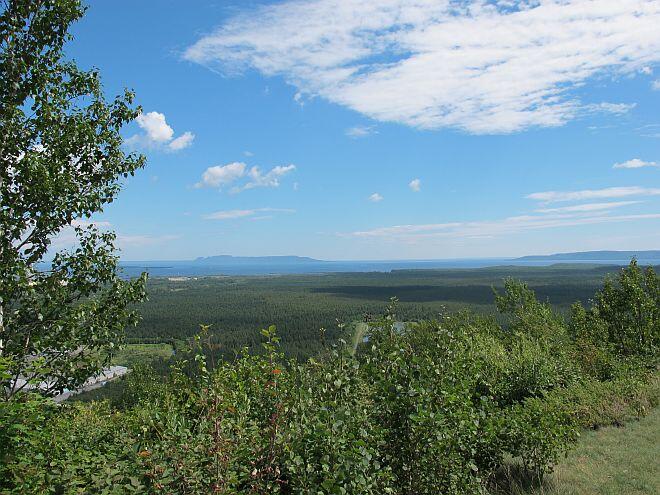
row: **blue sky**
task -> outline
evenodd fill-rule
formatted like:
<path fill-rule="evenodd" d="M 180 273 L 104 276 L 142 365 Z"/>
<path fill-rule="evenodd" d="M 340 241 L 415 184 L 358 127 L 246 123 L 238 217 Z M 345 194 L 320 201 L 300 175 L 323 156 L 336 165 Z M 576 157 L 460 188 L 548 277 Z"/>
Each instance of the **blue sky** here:
<path fill-rule="evenodd" d="M 118 199 L 94 220 L 116 230 L 124 259 L 187 259 L 218 254 L 250 255 L 300 255 L 328 259 L 414 259 L 511 256 L 579 250 L 660 248 L 660 30 L 660 1 L 650 0 L 436 2 L 390 0 L 363 2 L 349 0 L 180 2 L 169 0 L 94 1 L 77 26 L 67 52 L 83 67 L 99 67 L 109 98 L 127 87 L 134 89 L 145 113 L 125 129 L 126 147 L 147 154 L 148 166 L 128 182 Z"/>

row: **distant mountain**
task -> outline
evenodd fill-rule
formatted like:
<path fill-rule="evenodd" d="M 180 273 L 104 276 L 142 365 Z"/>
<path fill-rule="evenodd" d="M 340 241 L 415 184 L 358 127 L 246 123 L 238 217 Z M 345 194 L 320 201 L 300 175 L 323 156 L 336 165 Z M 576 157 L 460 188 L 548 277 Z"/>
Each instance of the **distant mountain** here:
<path fill-rule="evenodd" d="M 307 264 L 312 263 L 317 264 L 326 262 L 321 260 L 317 260 L 309 257 L 291 256 L 269 256 L 249 257 L 225 255 L 216 255 L 218 256 L 200 257 L 194 260 L 193 263 L 198 264 L 218 266 L 237 266 L 248 265 L 252 266 L 263 265 L 286 265 Z"/>
<path fill-rule="evenodd" d="M 636 256 L 641 265 L 660 265 L 660 251 L 593 251 L 591 252 L 565 253 L 542 256 L 527 256 L 519 258 L 446 259 L 430 260 L 386 260 L 330 261 L 298 256 L 268 256 L 254 257 L 223 255 L 198 258 L 194 260 L 120 261 L 122 272 L 124 277 L 134 277 L 145 271 L 156 277 L 194 277 L 226 275 L 268 275 L 355 272 L 388 272 L 400 270 L 466 269 L 475 268 L 494 267 L 506 265 L 537 267 L 562 264 L 627 265 L 631 257 Z"/>
<path fill-rule="evenodd" d="M 591 261 L 595 262 L 612 261 L 629 261 L 633 256 L 640 260 L 660 260 L 660 250 L 648 250 L 646 251 L 592 251 L 582 252 L 562 253 L 547 255 L 526 256 L 514 259 L 517 261 Z"/>

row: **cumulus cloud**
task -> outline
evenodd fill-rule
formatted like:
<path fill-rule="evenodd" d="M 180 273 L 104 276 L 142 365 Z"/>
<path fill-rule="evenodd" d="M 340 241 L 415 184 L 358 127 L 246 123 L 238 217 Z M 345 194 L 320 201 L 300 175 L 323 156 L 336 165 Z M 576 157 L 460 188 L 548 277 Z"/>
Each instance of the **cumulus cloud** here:
<path fill-rule="evenodd" d="M 384 199 L 383 196 L 378 193 L 374 193 L 370 195 L 368 199 L 372 202 L 379 202 L 383 200 Z"/>
<path fill-rule="evenodd" d="M 195 184 L 196 189 L 205 187 L 221 189 L 228 186 L 233 185 L 230 192 L 237 193 L 249 189 L 260 187 L 279 187 L 281 178 L 296 169 L 295 165 L 291 164 L 283 166 L 277 166 L 264 173 L 256 166 L 249 168 L 244 162 L 234 162 L 226 165 L 209 167 L 202 175 L 201 181 Z M 232 185 L 241 180 L 242 184 Z"/>
<path fill-rule="evenodd" d="M 150 112 L 145 114 L 143 113 L 137 116 L 136 121 L 139 126 L 145 131 L 147 139 L 156 143 L 161 143 L 170 141 L 172 139 L 174 132 L 172 128 L 167 123 L 164 114 L 157 112 Z"/>
<path fill-rule="evenodd" d="M 645 196 L 660 195 L 660 188 L 647 188 L 636 186 L 628 187 L 612 187 L 594 190 L 566 191 L 550 191 L 538 192 L 527 195 L 526 198 L 548 203 L 613 198 L 618 198 L 634 196 Z"/>
<path fill-rule="evenodd" d="M 246 176 L 250 179 L 245 184 L 232 188 L 232 192 L 240 192 L 244 190 L 260 187 L 280 187 L 280 178 L 296 169 L 295 165 L 290 164 L 285 166 L 277 166 L 263 174 L 258 166 L 252 166 Z"/>
<path fill-rule="evenodd" d="M 629 160 L 621 163 L 617 163 L 613 165 L 613 169 L 623 168 L 628 169 L 632 169 L 648 167 L 660 167 L 660 163 L 649 161 L 644 161 L 635 157 L 634 159 Z"/>
<path fill-rule="evenodd" d="M 652 82 L 652 89 L 659 91 L 660 91 L 660 79 L 658 79 Z"/>
<path fill-rule="evenodd" d="M 199 188 L 205 187 L 214 188 L 221 188 L 236 181 L 238 179 L 244 176 L 247 165 L 241 162 L 235 162 L 222 166 L 213 166 L 206 169 L 202 175 L 201 181 L 194 185 Z"/>
<path fill-rule="evenodd" d="M 184 58 L 233 76 L 253 68 L 268 76 L 280 76 L 297 88 L 297 95 L 319 96 L 380 121 L 397 122 L 424 129 L 457 128 L 473 133 L 509 133 L 533 127 L 558 126 L 582 115 L 596 111 L 619 113 L 630 110 L 631 103 L 582 101 L 579 88 L 594 78 L 605 81 L 650 70 L 660 59 L 660 2 L 656 0 L 476 0 L 468 3 L 451 0 L 382 0 L 376 3 L 359 0 L 290 0 L 247 10 L 230 18 L 212 33 L 202 37 L 185 51 Z"/>
<path fill-rule="evenodd" d="M 180 136 L 172 140 L 168 145 L 168 149 L 172 151 L 177 151 L 189 147 L 192 143 L 194 139 L 194 134 L 188 131 L 187 131 Z"/>
<path fill-rule="evenodd" d="M 127 145 L 134 147 L 154 148 L 174 152 L 187 148 L 191 145 L 195 136 L 189 130 L 174 139 L 174 130 L 166 121 L 165 114 L 153 111 L 147 113 L 143 113 L 137 116 L 136 121 L 138 125 L 144 132 L 141 134 L 136 134 L 132 136 L 125 141 Z"/>
<path fill-rule="evenodd" d="M 409 184 L 408 184 L 410 189 L 414 192 L 419 192 L 421 188 L 421 180 L 418 178 L 414 178 L 416 179 L 411 180 Z"/>
<path fill-rule="evenodd" d="M 271 216 L 256 216 L 263 213 L 294 213 L 297 211 L 293 209 L 271 208 L 267 208 L 245 209 L 227 210 L 214 212 L 203 216 L 204 219 L 209 220 L 230 220 L 251 217 L 251 219 L 261 219 L 268 218 Z"/>

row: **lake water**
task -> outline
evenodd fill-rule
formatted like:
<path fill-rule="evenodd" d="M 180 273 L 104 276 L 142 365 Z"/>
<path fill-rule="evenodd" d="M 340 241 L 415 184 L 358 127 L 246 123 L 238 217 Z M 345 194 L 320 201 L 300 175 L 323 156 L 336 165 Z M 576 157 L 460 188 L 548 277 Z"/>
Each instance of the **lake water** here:
<path fill-rule="evenodd" d="M 483 258 L 479 259 L 429 260 L 357 261 L 307 261 L 303 263 L 290 262 L 254 263 L 245 262 L 240 264 L 225 263 L 211 264 L 188 261 L 129 261 L 119 263 L 125 277 L 134 277 L 145 271 L 156 277 L 235 275 L 303 274 L 349 272 L 389 272 L 393 270 L 479 268 L 499 266 L 548 266 L 558 264 L 584 264 L 627 265 L 630 259 L 611 260 L 572 260 L 568 259 L 556 260 L 523 260 L 512 258 Z M 639 258 L 640 265 L 660 265 L 660 259 L 647 259 Z"/>

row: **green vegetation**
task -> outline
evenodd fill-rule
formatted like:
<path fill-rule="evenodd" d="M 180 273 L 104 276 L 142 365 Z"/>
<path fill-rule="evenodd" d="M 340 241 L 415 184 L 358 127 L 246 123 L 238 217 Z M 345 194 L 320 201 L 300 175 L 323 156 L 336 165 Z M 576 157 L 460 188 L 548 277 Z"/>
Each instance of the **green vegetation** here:
<path fill-rule="evenodd" d="M 215 361 L 215 354 L 202 351 L 218 347 L 206 326 L 193 338 L 188 352 L 179 346 L 170 374 L 164 378 L 146 368 L 128 375 L 126 388 L 111 402 L 71 403 L 58 408 L 28 393 L 1 405 L 0 489 L 5 493 L 253 493 L 466 494 L 500 490 L 512 465 L 520 465 L 516 479 L 544 480 L 573 445 L 582 429 L 622 424 L 648 413 L 660 400 L 656 341 L 660 330 L 658 278 L 651 268 L 642 271 L 634 262 L 614 280 L 608 280 L 587 309 L 575 310 L 569 322 L 522 283 L 508 279 L 495 301 L 502 320 L 465 311 L 400 327 L 394 303 L 383 317 L 368 325 L 367 340 L 326 346 L 315 358 L 303 363 L 284 357 L 273 325 L 262 331 L 263 353 L 251 355 L 246 348 L 231 360 Z M 618 312 L 637 315 L 624 328 L 608 326 Z M 608 331 L 584 332 L 585 314 L 594 328 Z M 614 310 L 602 313 L 601 304 Z"/>
<path fill-rule="evenodd" d="M 104 101 L 97 72 L 83 72 L 61 57 L 68 27 L 85 12 L 78 0 L 6 1 L 0 19 L 0 159 L 4 162 L 0 172 L 0 391 L 0 494 L 209 494 L 471 494 L 528 489 L 517 480 L 532 480 L 531 490 L 566 481 L 579 490 L 657 490 L 654 473 L 641 467 L 657 453 L 657 442 L 649 442 L 646 453 L 635 452 L 646 430 L 642 422 L 631 428 L 632 436 L 616 446 L 608 431 L 588 434 L 571 468 L 547 477 L 585 429 L 620 425 L 649 413 L 660 401 L 658 349 L 660 342 L 660 282 L 652 268 L 641 269 L 634 260 L 591 297 L 610 267 L 559 267 L 549 270 L 504 268 L 305 277 L 217 278 L 180 282 L 157 280 L 149 288 L 153 300 L 144 307 L 145 321 L 128 335 L 133 345 L 120 349 L 124 328 L 137 320 L 134 305 L 145 297 L 145 278 L 129 281 L 119 279 L 112 235 L 82 221 L 114 199 L 119 181 L 143 165 L 143 158 L 122 153 L 120 128 L 137 115 L 130 92 L 109 104 Z M 46 396 L 77 385 L 107 362 L 126 364 L 134 369 L 122 382 L 110 384 L 109 400 L 56 404 Z M 54 236 L 75 222 L 80 248 L 57 254 L 49 270 L 38 270 Z M 641 460 L 626 476 L 616 467 L 627 457 Z M 495 309 L 485 309 L 493 285 L 497 286 Z M 397 295 L 381 318 L 373 318 L 391 295 Z M 253 328 L 263 326 L 259 353 Z M 528 279 L 531 286 L 507 278 L 511 275 Z M 206 322 L 194 334 L 192 321 Z M 649 424 L 657 433 L 657 411 Z M 610 463 L 593 464 L 607 453 Z M 41 390 L 26 387 L 46 380 Z"/>
<path fill-rule="evenodd" d="M 0 392 L 6 400 L 30 386 L 40 386 L 52 394 L 77 387 L 103 367 L 103 357 L 120 344 L 126 327 L 137 322 L 137 314 L 128 307 L 143 299 L 146 276 L 130 281 L 121 279 L 117 273 L 118 258 L 114 246 L 115 234 L 98 229 L 88 218 L 113 200 L 121 189 L 120 179 L 130 176 L 145 164 L 142 156 L 124 153 L 120 131 L 125 124 L 135 119 L 141 109 L 132 107 L 133 95 L 128 91 L 111 102 L 106 102 L 97 70 L 83 71 L 64 57 L 63 46 L 69 38 L 68 29 L 85 11 L 78 0 L 13 0 L 3 3 L 0 13 L 0 211 L 0 357 L 6 372 L 0 376 Z M 61 234 L 66 234 L 77 239 L 77 247 L 56 253 L 51 242 Z"/>
<path fill-rule="evenodd" d="M 625 428 L 609 427 L 583 433 L 577 446 L 555 468 L 553 473 L 540 480 L 525 475 L 518 465 L 512 463 L 503 469 L 495 493 L 503 495 L 643 495 L 660 493 L 660 466 L 657 461 L 660 457 L 660 409 L 655 408 L 645 419 L 628 423 Z"/>
<path fill-rule="evenodd" d="M 126 366 L 139 377 L 144 373 L 152 373 L 156 371 L 162 375 L 168 374 L 174 351 L 170 344 L 127 344 L 111 357 L 110 364 L 115 365 Z M 100 387 L 73 396 L 67 400 L 74 401 L 89 402 L 101 400 L 107 400 L 116 405 L 120 404 L 127 399 L 126 394 L 126 376 L 111 381 Z"/>
<path fill-rule="evenodd" d="M 131 368 L 145 364 L 151 364 L 155 361 L 164 360 L 168 360 L 173 354 L 172 346 L 168 344 L 128 344 L 112 356 L 111 360 L 111 364 L 125 366 Z"/>
<path fill-rule="evenodd" d="M 444 270 L 403 270 L 390 273 L 349 273 L 252 277 L 207 277 L 182 281 L 171 281 L 165 278 L 151 279 L 148 283 L 149 300 L 139 306 L 142 320 L 137 327 L 128 331 L 129 342 L 170 342 L 189 339 L 196 333 L 198 323 L 212 324 L 211 330 L 220 346 L 218 353 L 229 359 L 246 344 L 254 352 L 261 348 L 255 329 L 273 324 L 277 326 L 285 355 L 304 360 L 317 354 L 323 349 L 319 328 L 325 328 L 325 340 L 332 344 L 342 337 L 349 341 L 348 331 L 352 329 L 351 322 L 364 320 L 364 315 L 381 315 L 391 297 L 399 297 L 398 314 L 403 322 L 437 318 L 441 315 L 467 308 L 483 314 L 493 314 L 493 287 L 503 289 L 503 278 L 510 277 L 526 280 L 540 300 L 550 302 L 557 311 L 568 314 L 574 301 L 586 302 L 602 284 L 606 274 L 617 272 L 617 267 L 568 265 L 549 267 L 508 267 Z M 337 328 L 337 320 L 348 325 L 344 331 Z"/>

